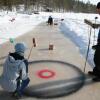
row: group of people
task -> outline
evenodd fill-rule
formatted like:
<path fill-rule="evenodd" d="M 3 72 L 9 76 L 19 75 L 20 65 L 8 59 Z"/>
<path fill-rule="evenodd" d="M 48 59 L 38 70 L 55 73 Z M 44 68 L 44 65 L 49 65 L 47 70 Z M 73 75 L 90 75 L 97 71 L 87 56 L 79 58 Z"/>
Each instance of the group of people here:
<path fill-rule="evenodd" d="M 15 52 L 13 53 L 9 53 L 5 62 L 3 66 L 3 70 L 2 74 L 0 78 L 0 84 L 2 87 L 2 88 L 11 93 L 13 94 L 11 95 L 18 98 L 21 97 L 23 94 L 23 92 L 28 85 L 30 81 L 29 77 L 28 76 L 28 61 L 29 60 L 25 59 L 24 55 L 27 48 L 27 46 L 23 43 L 17 43 L 15 46 Z M 100 30 L 99 32 L 97 41 L 97 45 L 93 46 L 93 48 L 95 48 L 94 58 L 95 68 L 94 66 L 93 71 L 89 71 L 88 74 L 95 76 L 93 79 L 93 81 L 100 81 Z M 52 17 L 50 16 L 48 20 L 48 22 L 51 26 L 53 24 Z M 97 11 L 100 15 L 100 1 L 97 5 Z"/>

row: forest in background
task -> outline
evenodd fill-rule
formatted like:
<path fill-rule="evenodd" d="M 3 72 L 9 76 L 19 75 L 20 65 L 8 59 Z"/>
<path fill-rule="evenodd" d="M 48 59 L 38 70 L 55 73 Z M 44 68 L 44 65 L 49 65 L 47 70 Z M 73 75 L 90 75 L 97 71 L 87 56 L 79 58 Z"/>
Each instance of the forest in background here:
<path fill-rule="evenodd" d="M 76 12 L 91 13 L 96 13 L 96 6 L 92 4 L 91 5 L 89 0 L 87 3 L 84 3 L 84 2 L 77 0 L 0 0 L 0 10 L 15 11 L 13 10 L 20 11 L 29 12 L 36 11 L 40 11 L 55 12 Z"/>

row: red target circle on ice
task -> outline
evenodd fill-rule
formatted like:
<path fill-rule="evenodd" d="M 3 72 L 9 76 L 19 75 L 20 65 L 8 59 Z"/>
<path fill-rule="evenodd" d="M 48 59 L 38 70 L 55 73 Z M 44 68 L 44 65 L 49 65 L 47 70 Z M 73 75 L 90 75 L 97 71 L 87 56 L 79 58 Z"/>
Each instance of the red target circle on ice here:
<path fill-rule="evenodd" d="M 44 69 L 45 70 L 41 70 L 38 72 L 38 76 L 41 78 L 43 78 L 47 79 L 55 76 L 55 72 L 54 72 L 50 70 Z"/>

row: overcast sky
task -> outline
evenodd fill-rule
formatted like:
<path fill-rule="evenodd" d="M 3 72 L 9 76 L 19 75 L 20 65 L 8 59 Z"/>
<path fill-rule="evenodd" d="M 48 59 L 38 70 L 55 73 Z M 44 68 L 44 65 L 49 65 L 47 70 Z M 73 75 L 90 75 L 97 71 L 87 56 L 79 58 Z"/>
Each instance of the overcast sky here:
<path fill-rule="evenodd" d="M 99 1 L 100 3 L 100 0 L 79 0 L 82 1 L 86 2 L 91 1 L 89 2 L 96 5 Z"/>

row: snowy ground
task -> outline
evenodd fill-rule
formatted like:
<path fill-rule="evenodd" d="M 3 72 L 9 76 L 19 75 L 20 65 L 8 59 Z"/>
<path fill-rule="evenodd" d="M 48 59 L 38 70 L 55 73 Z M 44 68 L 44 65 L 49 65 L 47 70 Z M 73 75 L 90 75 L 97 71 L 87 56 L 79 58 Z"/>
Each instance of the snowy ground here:
<path fill-rule="evenodd" d="M 97 22 L 99 22 L 100 20 L 100 16 L 95 14 L 90 14 L 74 13 L 46 13 L 42 12 L 39 14 L 34 14 L 30 15 L 14 13 L 10 12 L 8 14 L 5 12 L 0 12 L 0 47 L 2 47 L 2 43 L 3 43 L 10 40 L 11 39 L 13 39 L 23 34 L 24 34 L 29 31 L 36 27 L 36 25 L 37 25 L 42 22 L 46 22 L 49 16 L 51 15 L 54 19 L 54 21 L 60 24 L 59 30 L 60 29 L 63 33 L 63 35 L 68 36 L 79 48 L 81 53 L 85 56 L 86 56 L 87 49 L 88 45 L 90 29 L 90 27 L 84 23 L 84 19 L 88 19 L 93 21 L 95 23 L 95 17 L 99 17 L 98 18 L 96 21 Z M 91 48 L 92 45 L 96 44 L 96 38 L 98 34 L 98 29 L 94 30 L 95 29 L 92 29 L 91 42 L 90 50 L 88 60 L 91 65 L 93 65 L 93 55 L 94 51 Z M 61 22 L 61 19 L 63 19 L 65 20 Z M 95 32 L 95 35 L 94 34 Z M 95 37 L 95 40 L 94 38 Z"/>
<path fill-rule="evenodd" d="M 90 29 L 91 31 L 91 36 L 90 40 L 91 40 L 88 56 L 88 60 L 87 58 L 88 62 L 92 65 L 93 68 L 94 66 L 93 59 L 94 51 L 91 47 L 97 43 L 97 38 L 99 29 L 95 29 L 95 30 L 91 28 L 91 27 L 84 23 L 84 19 L 86 19 L 90 20 L 95 23 L 95 22 L 98 23 L 99 23 L 100 19 L 100 16 L 96 14 L 86 14 L 78 13 L 80 14 L 71 13 L 67 13 L 64 18 L 65 18 L 64 23 L 63 21 L 60 27 L 61 31 L 63 32 L 65 36 L 67 36 L 78 46 L 81 53 L 85 58 L 87 54 L 87 52 L 88 46 L 90 34 Z M 95 20 L 95 17 L 97 17 L 99 18 Z"/>

